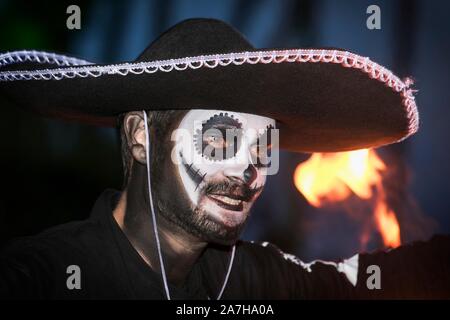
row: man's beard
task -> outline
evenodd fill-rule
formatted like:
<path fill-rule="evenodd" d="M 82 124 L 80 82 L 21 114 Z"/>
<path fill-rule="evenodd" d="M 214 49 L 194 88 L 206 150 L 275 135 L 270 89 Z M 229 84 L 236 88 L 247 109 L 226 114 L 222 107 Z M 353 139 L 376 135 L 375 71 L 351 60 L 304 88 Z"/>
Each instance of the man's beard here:
<path fill-rule="evenodd" d="M 164 197 L 158 196 L 157 206 L 159 212 L 164 218 L 173 223 L 192 235 L 205 241 L 225 245 L 233 244 L 239 237 L 248 219 L 249 211 L 246 212 L 246 217 L 244 221 L 238 225 L 232 227 L 228 227 L 211 219 L 211 213 L 202 208 L 191 203 L 188 197 L 182 192 L 178 192 L 179 196 L 177 201 L 173 201 L 173 197 L 164 201 Z M 199 192 L 199 198 L 207 196 L 208 194 L 217 193 L 237 195 L 251 204 L 255 199 L 255 194 L 259 192 L 262 187 L 255 189 L 251 189 L 247 184 L 225 180 L 218 182 L 206 182 L 201 188 Z"/>

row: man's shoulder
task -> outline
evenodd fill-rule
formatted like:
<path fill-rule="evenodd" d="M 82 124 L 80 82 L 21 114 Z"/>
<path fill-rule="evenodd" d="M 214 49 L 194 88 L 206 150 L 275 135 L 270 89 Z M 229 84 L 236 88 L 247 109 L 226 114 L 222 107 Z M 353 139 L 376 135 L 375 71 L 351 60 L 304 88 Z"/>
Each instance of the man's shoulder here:
<path fill-rule="evenodd" d="M 237 292 L 239 297 L 251 297 L 261 299 L 287 299 L 291 297 L 293 293 L 293 288 L 294 278 L 299 278 L 304 271 L 285 257 L 285 253 L 280 250 L 277 246 L 269 242 L 263 241 L 238 241 L 236 244 L 236 254 L 232 272 L 230 278 L 232 281 L 230 285 L 230 291 Z"/>
<path fill-rule="evenodd" d="M 239 240 L 236 244 L 236 248 L 243 251 L 244 252 L 249 253 L 262 254 L 270 252 L 272 254 L 274 253 L 279 255 L 282 251 L 274 244 L 270 242 L 266 241 L 255 241 Z"/>
<path fill-rule="evenodd" d="M 104 296 L 108 296 L 117 289 L 114 277 L 119 274 L 115 258 L 114 237 L 106 222 L 93 219 L 82 221 L 71 222 L 53 227 L 33 236 L 24 237 L 11 240 L 0 252 L 0 286 L 6 287 L 5 291 L 0 290 L 0 297 L 6 292 L 14 292 L 13 296 L 64 297 L 86 297 L 95 293 Z M 71 274 L 81 275 L 83 290 L 68 290 L 67 282 Z M 24 286 L 23 290 L 18 287 Z"/>
<path fill-rule="evenodd" d="M 87 220 L 73 221 L 55 226 L 49 228 L 36 235 L 35 238 L 39 239 L 60 240 L 82 242 L 86 240 L 91 240 L 102 235 L 106 230 L 105 226 L 98 220 L 92 219 L 85 219 Z"/>
<path fill-rule="evenodd" d="M 251 261 L 255 262 L 256 264 L 260 264 L 266 262 L 276 263 L 274 264 L 280 263 L 284 264 L 285 262 L 290 261 L 290 255 L 282 251 L 279 247 L 272 243 L 267 241 L 249 241 L 239 240 L 236 244 L 236 252 L 238 256 L 250 262 Z"/>
<path fill-rule="evenodd" d="M 45 230 L 35 235 L 16 238 L 9 241 L 2 250 L 4 254 L 11 254 L 16 253 L 27 254 L 31 252 L 35 254 L 50 254 L 55 255 L 62 252 L 67 254 L 86 253 L 96 248 L 105 238 L 107 230 L 99 221 L 90 219 L 79 221 L 74 221 L 52 227 Z"/>
<path fill-rule="evenodd" d="M 253 241 L 239 241 L 237 244 L 237 252 L 246 260 L 250 262 L 251 260 L 259 264 L 268 263 L 273 267 L 287 268 L 291 270 L 296 269 L 308 273 L 312 273 L 313 270 L 322 270 L 327 269 L 336 270 L 340 272 L 346 273 L 347 269 L 351 269 L 352 272 L 357 270 L 358 262 L 358 254 L 351 257 L 351 258 L 338 261 L 326 261 L 318 259 L 307 262 L 304 261 L 297 256 L 293 254 L 285 252 L 274 244 L 266 241 L 259 242 Z"/>

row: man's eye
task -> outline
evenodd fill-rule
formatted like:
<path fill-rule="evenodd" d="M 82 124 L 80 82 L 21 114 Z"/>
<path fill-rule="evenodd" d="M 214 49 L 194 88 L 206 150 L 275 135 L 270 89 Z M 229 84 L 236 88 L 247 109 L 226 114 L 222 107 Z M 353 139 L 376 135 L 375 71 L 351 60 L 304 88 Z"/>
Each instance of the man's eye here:
<path fill-rule="evenodd" d="M 271 159 L 271 145 L 265 145 L 256 144 L 251 147 L 252 161 L 256 168 L 269 167 L 270 165 Z"/>
<path fill-rule="evenodd" d="M 241 134 L 240 130 L 225 128 L 213 128 L 204 133 L 201 139 L 200 151 L 203 156 L 212 160 L 220 161 L 234 157 L 237 152 L 239 148 L 241 138 Z"/>
<path fill-rule="evenodd" d="M 228 146 L 228 145 L 225 139 L 221 136 L 206 136 L 205 138 L 204 136 L 204 141 L 210 146 L 214 148 L 227 148 Z"/>
<path fill-rule="evenodd" d="M 270 156 L 271 150 L 271 145 L 260 145 L 256 144 L 251 147 L 251 151 L 255 156 L 259 157 L 263 157 Z"/>
<path fill-rule="evenodd" d="M 219 161 L 231 158 L 235 156 L 240 147 L 240 143 L 242 136 L 242 124 L 233 115 L 229 115 L 226 111 L 216 114 L 202 124 L 201 130 L 197 130 L 194 137 L 194 142 L 197 150 L 202 156 L 212 160 Z"/>

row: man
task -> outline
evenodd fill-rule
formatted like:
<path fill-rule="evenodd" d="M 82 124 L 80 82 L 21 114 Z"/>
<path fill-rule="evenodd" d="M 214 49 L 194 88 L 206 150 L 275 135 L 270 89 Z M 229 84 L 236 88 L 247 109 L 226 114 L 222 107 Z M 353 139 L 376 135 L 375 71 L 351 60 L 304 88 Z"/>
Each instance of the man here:
<path fill-rule="evenodd" d="M 125 181 L 123 191 L 106 190 L 97 201 L 88 220 L 55 227 L 36 236 L 14 241 L 3 250 L 0 262 L 0 295 L 7 298 L 128 299 L 182 299 L 397 298 L 440 298 L 450 296 L 450 241 L 443 236 L 390 251 L 356 255 L 339 263 L 318 261 L 307 264 L 267 243 L 256 244 L 238 240 L 252 205 L 262 191 L 267 176 L 276 172 L 277 130 L 281 132 L 280 147 L 299 152 L 340 151 L 379 146 L 403 140 L 417 130 L 418 116 L 411 88 L 389 71 L 365 58 L 340 50 L 257 50 L 228 25 L 216 20 L 196 19 L 179 23 L 152 43 L 135 62 L 106 66 L 96 66 L 82 60 L 39 52 L 12 52 L 0 56 L 2 92 L 14 101 L 43 115 L 109 126 L 117 119 L 121 131 Z M 367 284 L 367 268 L 374 265 L 381 269 L 381 289 L 372 290 Z"/>

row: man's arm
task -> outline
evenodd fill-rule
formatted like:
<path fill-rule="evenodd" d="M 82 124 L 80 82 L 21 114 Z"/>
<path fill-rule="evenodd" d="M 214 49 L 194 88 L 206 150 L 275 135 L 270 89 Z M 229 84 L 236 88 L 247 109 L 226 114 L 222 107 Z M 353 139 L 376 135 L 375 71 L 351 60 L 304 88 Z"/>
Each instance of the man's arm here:
<path fill-rule="evenodd" d="M 396 299 L 400 298 L 417 299 L 446 299 L 450 298 L 450 236 L 434 236 L 430 241 L 421 241 L 404 245 L 389 251 L 379 251 L 369 254 L 360 254 L 360 262 L 356 294 L 358 298 L 369 299 Z M 368 289 L 374 285 L 376 280 L 374 277 L 377 268 L 379 268 L 380 278 L 379 288 Z"/>
<path fill-rule="evenodd" d="M 331 262 L 319 260 L 307 263 L 292 255 L 284 253 L 274 246 L 269 244 L 265 244 L 279 262 L 280 272 L 284 274 L 284 279 L 290 292 L 290 297 L 298 299 L 415 299 L 431 299 L 450 298 L 450 236 L 435 236 L 430 241 L 413 243 L 391 250 L 358 254 L 349 259 L 338 262 Z"/>

